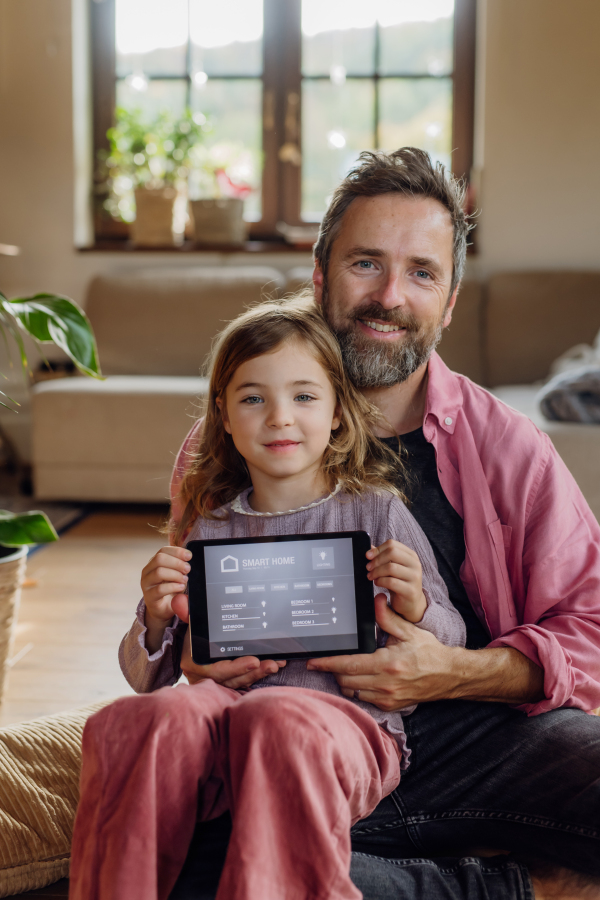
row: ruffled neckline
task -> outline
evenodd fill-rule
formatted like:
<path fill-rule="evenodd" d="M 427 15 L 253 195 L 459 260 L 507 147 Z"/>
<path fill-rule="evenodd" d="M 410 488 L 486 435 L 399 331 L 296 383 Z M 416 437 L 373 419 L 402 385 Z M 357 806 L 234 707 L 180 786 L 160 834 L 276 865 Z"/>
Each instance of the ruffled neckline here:
<path fill-rule="evenodd" d="M 293 514 L 308 510 L 323 504 L 327 502 L 340 492 L 343 483 L 339 481 L 334 490 L 325 496 L 308 504 L 295 509 L 278 512 L 259 512 L 252 509 L 249 504 L 248 499 L 249 495 L 252 491 L 252 487 L 247 488 L 234 499 L 231 503 L 231 509 L 238 514 L 255 517 L 276 517 Z"/>

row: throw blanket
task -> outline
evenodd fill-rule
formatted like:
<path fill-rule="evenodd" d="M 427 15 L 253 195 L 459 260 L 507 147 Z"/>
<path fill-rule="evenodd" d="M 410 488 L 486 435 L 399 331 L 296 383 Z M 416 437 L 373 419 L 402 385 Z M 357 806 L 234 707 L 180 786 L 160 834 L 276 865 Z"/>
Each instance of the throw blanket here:
<path fill-rule="evenodd" d="M 571 348 L 555 360 L 550 369 L 550 377 L 537 396 L 542 414 L 550 420 L 596 424 L 600 424 L 600 331 L 591 345 L 579 344 Z"/>
<path fill-rule="evenodd" d="M 599 363 L 581 367 L 555 376 L 544 386 L 538 395 L 538 399 L 542 413 L 548 420 L 553 420 L 594 424 L 600 424 L 600 360 Z"/>

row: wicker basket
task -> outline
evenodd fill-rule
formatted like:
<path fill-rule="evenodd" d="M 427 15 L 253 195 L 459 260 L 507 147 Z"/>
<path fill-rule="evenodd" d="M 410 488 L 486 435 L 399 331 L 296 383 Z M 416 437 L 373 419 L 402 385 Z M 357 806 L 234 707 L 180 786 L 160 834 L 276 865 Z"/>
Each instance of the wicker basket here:
<path fill-rule="evenodd" d="M 22 547 L 7 555 L 0 558 L 0 703 L 2 702 L 6 686 L 8 670 L 8 662 L 11 657 L 12 648 L 21 594 L 21 587 L 26 565 L 27 547 Z"/>

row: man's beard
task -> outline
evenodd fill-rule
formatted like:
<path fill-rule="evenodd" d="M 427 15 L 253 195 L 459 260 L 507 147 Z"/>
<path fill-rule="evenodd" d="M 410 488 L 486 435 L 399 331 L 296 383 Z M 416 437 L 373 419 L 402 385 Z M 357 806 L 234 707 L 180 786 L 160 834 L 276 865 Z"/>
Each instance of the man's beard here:
<path fill-rule="evenodd" d="M 334 323 L 330 299 L 324 289 L 322 305 L 324 315 L 340 346 L 346 372 L 357 388 L 387 387 L 404 382 L 422 365 L 427 362 L 442 336 L 444 315 L 437 323 L 422 324 L 411 314 L 400 309 L 386 310 L 376 303 L 370 303 L 346 315 L 347 327 Z M 384 323 L 396 325 L 406 330 L 403 337 L 395 341 L 379 341 L 369 338 L 359 330 L 355 323 L 359 319 L 365 320 L 374 319 Z"/>

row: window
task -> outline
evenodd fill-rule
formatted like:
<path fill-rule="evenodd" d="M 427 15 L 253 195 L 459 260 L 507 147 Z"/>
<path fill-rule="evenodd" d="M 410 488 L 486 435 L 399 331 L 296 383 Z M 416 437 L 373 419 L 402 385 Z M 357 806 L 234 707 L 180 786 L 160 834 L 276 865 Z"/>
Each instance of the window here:
<path fill-rule="evenodd" d="M 106 133 L 119 106 L 149 116 L 167 108 L 175 117 L 189 108 L 204 130 L 203 143 L 207 153 L 227 156 L 236 178 L 252 187 L 244 204 L 251 237 L 273 239 L 280 221 L 294 226 L 320 221 L 332 190 L 364 149 L 391 149 L 408 144 L 422 147 L 462 176 L 470 173 L 473 136 L 474 44 L 475 0 L 287 0 L 124 0 L 91 0 L 94 74 L 94 125 L 96 150 L 106 146 Z M 97 236 L 116 233 L 106 212 L 97 216 Z M 190 193 L 204 190 L 202 183 L 191 178 Z"/>

